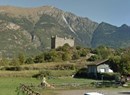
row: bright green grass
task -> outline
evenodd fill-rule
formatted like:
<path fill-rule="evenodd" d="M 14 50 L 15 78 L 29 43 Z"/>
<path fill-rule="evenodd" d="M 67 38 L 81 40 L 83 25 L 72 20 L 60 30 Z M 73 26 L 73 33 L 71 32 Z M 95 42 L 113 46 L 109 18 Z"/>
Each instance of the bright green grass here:
<path fill-rule="evenodd" d="M 37 74 L 41 71 L 43 70 L 24 70 L 22 71 L 0 71 L 0 77 L 31 77 L 36 74 Z M 51 76 L 58 77 L 71 76 L 73 73 L 74 75 L 75 70 L 45 70 L 49 72 L 50 72 Z"/>
<path fill-rule="evenodd" d="M 69 83 L 67 84 L 71 83 L 75 83 L 84 84 L 82 83 L 86 84 L 90 84 L 90 83 L 95 81 L 96 80 L 84 79 L 78 78 L 80 79 L 76 78 L 66 77 L 62 77 L 60 78 L 48 79 L 49 84 L 50 83 L 59 84 L 59 85 L 65 83 Z"/>
<path fill-rule="evenodd" d="M 92 84 L 91 83 L 96 81 L 97 80 L 83 79 L 79 78 L 78 80 L 78 78 L 66 77 L 60 77 L 62 78 L 53 79 L 49 79 L 48 82 L 52 84 L 53 84 L 56 89 L 81 89 L 92 88 Z"/>
<path fill-rule="evenodd" d="M 38 86 L 40 84 L 41 80 L 33 78 L 21 78 L 17 77 L 11 78 L 2 78 L 1 76 L 0 81 L 0 95 L 17 95 L 16 89 L 17 89 L 18 86 L 19 88 L 20 83 L 27 85 L 34 84 L 32 85 Z M 74 83 L 83 84 L 88 84 L 92 82 L 94 80 L 82 79 L 78 79 L 67 77 L 69 78 L 53 78 L 47 79 L 47 82 L 51 84 L 57 85 L 68 84 Z M 57 89 L 57 86 L 55 86 L 55 89 Z M 51 90 L 50 92 L 52 93 Z M 40 92 L 42 92 L 41 90 Z M 45 92 L 44 90 L 43 92 Z"/>
<path fill-rule="evenodd" d="M 37 91 L 43 94 L 41 95 L 56 95 L 55 91 L 58 90 L 64 89 L 68 88 L 66 89 L 71 89 L 71 87 L 68 87 L 72 84 L 78 84 L 84 86 L 84 84 L 86 88 L 88 86 L 92 83 L 90 82 L 94 82 L 97 80 L 84 79 L 80 79 L 69 77 L 59 77 L 61 78 L 56 77 L 52 77 L 50 78 L 46 78 L 46 79 L 49 84 L 53 84 L 55 88 L 53 89 L 41 89 L 37 88 L 40 89 Z M 34 78 L 20 77 L 7 77 L 9 78 L 5 77 L 6 78 L 0 77 L 0 95 L 17 95 L 17 94 L 16 90 L 18 86 L 19 88 L 20 83 L 23 84 L 28 85 L 32 84 L 36 86 L 38 86 L 41 82 L 41 80 L 39 79 Z M 78 89 L 82 89 L 82 86 L 81 88 L 78 86 L 77 85 L 76 90 L 78 87 Z M 68 85 L 63 85 L 63 84 L 67 84 Z"/>
<path fill-rule="evenodd" d="M 33 84 L 37 85 L 35 84 L 39 84 L 39 80 L 37 80 L 33 78 L 0 78 L 0 95 L 17 95 L 16 89 L 17 89 L 18 86 L 19 88 L 20 83 L 29 84 L 33 83 Z"/>

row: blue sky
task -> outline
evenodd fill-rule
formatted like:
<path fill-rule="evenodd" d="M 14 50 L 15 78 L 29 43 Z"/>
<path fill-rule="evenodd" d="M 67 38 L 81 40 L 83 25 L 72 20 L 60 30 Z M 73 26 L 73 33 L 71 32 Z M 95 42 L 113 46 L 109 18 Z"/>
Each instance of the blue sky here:
<path fill-rule="evenodd" d="M 117 26 L 121 26 L 122 24 L 126 24 L 130 26 L 130 0 L 0 0 L 0 5 L 6 5 L 22 7 L 36 7 L 48 5 L 54 6 L 61 9 L 65 11 L 68 11 L 73 13 L 79 16 L 86 17 L 90 18 L 90 19 L 99 23 L 102 22 L 106 22 Z"/>

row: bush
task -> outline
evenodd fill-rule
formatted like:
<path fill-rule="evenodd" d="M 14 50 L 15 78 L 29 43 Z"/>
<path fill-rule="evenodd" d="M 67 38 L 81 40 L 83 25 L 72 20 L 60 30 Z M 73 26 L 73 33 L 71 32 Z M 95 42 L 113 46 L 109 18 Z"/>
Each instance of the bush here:
<path fill-rule="evenodd" d="M 90 61 L 95 61 L 99 59 L 99 56 L 98 55 L 94 55 L 92 56 L 87 60 Z"/>
<path fill-rule="evenodd" d="M 63 61 L 67 61 L 71 60 L 71 54 L 70 54 L 66 52 L 62 55 L 62 59 Z"/>
<path fill-rule="evenodd" d="M 103 80 L 101 79 L 106 80 L 115 80 L 117 77 L 118 76 L 120 75 L 117 73 L 98 73 L 98 79 L 99 79 Z"/>
<path fill-rule="evenodd" d="M 76 52 L 75 52 L 72 57 L 72 60 L 75 60 L 80 58 L 80 55 Z"/>
<path fill-rule="evenodd" d="M 47 70 L 43 70 L 41 71 L 37 74 L 36 74 L 31 77 L 42 79 L 44 75 L 46 77 L 47 77 L 51 76 L 51 72 Z"/>
<path fill-rule="evenodd" d="M 89 73 L 88 75 L 87 73 L 87 78 L 93 79 L 104 80 L 116 80 L 114 81 L 118 80 L 120 79 L 118 79 L 120 75 L 117 73 L 96 73 L 98 74 L 93 73 Z"/>
<path fill-rule="evenodd" d="M 44 62 L 44 55 L 39 55 L 35 57 L 34 62 L 36 63 L 40 63 Z"/>
<path fill-rule="evenodd" d="M 72 64 L 59 64 L 54 67 L 56 71 L 57 70 L 74 70 L 76 67 Z"/>
<path fill-rule="evenodd" d="M 28 64 L 33 64 L 34 63 L 33 59 L 29 57 L 29 58 L 26 59 L 25 63 Z"/>
<path fill-rule="evenodd" d="M 80 50 L 82 48 L 80 46 L 76 46 L 76 50 Z"/>
<path fill-rule="evenodd" d="M 5 70 L 14 71 L 21 71 L 23 69 L 19 66 L 13 66 L 11 67 L 5 67 Z"/>
<path fill-rule="evenodd" d="M 78 52 L 80 56 L 81 57 L 85 57 L 89 52 L 89 50 L 85 48 L 83 48 L 78 51 Z"/>

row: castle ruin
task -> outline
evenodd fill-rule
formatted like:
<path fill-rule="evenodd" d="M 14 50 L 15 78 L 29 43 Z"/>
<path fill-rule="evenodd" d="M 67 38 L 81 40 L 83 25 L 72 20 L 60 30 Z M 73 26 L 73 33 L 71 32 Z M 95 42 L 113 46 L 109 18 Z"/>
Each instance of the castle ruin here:
<path fill-rule="evenodd" d="M 65 38 L 67 37 L 63 38 L 59 37 L 56 35 L 57 36 L 52 36 L 51 39 L 51 49 L 54 49 L 60 46 L 62 46 L 67 43 L 68 45 L 69 43 L 69 46 L 73 47 L 74 45 L 74 38 L 70 37 L 72 38 Z"/>

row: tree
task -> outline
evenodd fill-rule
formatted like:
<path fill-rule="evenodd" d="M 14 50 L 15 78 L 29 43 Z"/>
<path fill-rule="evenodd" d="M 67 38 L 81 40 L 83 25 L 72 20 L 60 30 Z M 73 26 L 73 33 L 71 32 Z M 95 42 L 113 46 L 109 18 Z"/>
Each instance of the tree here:
<path fill-rule="evenodd" d="M 44 55 L 44 60 L 48 62 L 51 62 L 52 60 L 51 56 L 49 52 L 45 52 Z"/>
<path fill-rule="evenodd" d="M 124 74 L 129 74 L 130 70 L 130 55 L 126 53 L 127 54 L 123 54 L 121 57 L 121 60 L 120 69 L 123 75 Z"/>
<path fill-rule="evenodd" d="M 44 55 L 42 53 L 41 55 L 37 55 L 34 59 L 34 63 L 40 63 L 44 62 Z"/>
<path fill-rule="evenodd" d="M 25 63 L 25 55 L 23 53 L 19 53 L 18 58 L 18 60 L 20 64 L 21 65 Z"/>
<path fill-rule="evenodd" d="M 62 52 L 61 51 L 51 50 L 51 51 L 44 53 L 44 57 L 45 61 L 51 62 L 54 61 L 61 61 L 62 59 Z"/>
<path fill-rule="evenodd" d="M 69 53 L 65 52 L 62 56 L 62 60 L 65 61 L 67 61 L 71 59 L 71 55 Z"/>
<path fill-rule="evenodd" d="M 53 50 L 49 52 L 51 57 L 51 61 L 57 61 L 61 58 L 58 58 L 61 56 L 58 56 L 58 52 L 54 50 Z"/>
<path fill-rule="evenodd" d="M 84 57 L 88 54 L 89 50 L 85 48 L 83 48 L 78 51 L 81 57 Z"/>
<path fill-rule="evenodd" d="M 121 63 L 121 57 L 117 55 L 116 56 L 112 56 L 112 57 L 108 59 L 110 60 L 108 60 L 110 64 L 109 65 L 111 69 L 115 72 L 119 72 L 120 70 L 119 64 Z"/>
<path fill-rule="evenodd" d="M 20 64 L 18 59 L 14 58 L 13 58 L 10 63 L 10 65 L 15 66 L 19 66 Z"/>
<path fill-rule="evenodd" d="M 99 60 L 99 56 L 97 55 L 93 55 L 87 60 L 90 61 L 94 61 Z"/>
<path fill-rule="evenodd" d="M 75 60 L 80 58 L 80 56 L 78 52 L 74 52 L 72 56 L 72 59 Z"/>
<path fill-rule="evenodd" d="M 67 52 L 69 51 L 71 47 L 70 48 L 69 43 L 68 45 L 67 43 L 62 46 L 62 51 Z"/>
<path fill-rule="evenodd" d="M 2 60 L 0 62 L 0 66 L 4 66 L 9 65 L 9 60 L 5 59 L 7 58 L 2 58 Z"/>
<path fill-rule="evenodd" d="M 100 46 L 98 47 L 94 50 L 92 51 L 93 53 L 98 55 L 100 58 L 101 59 L 106 59 L 113 55 L 113 50 L 112 49 L 105 46 Z"/>
<path fill-rule="evenodd" d="M 115 56 L 114 56 L 109 59 L 110 67 L 111 68 L 112 68 L 114 72 L 118 72 L 123 75 L 125 75 L 129 74 L 130 70 L 130 56 L 126 55 L 118 56 L 119 55 Z"/>
<path fill-rule="evenodd" d="M 76 50 L 80 50 L 82 48 L 80 46 L 76 46 Z"/>
<path fill-rule="evenodd" d="M 25 63 L 28 64 L 33 64 L 34 62 L 32 58 L 30 57 L 26 59 Z"/>

